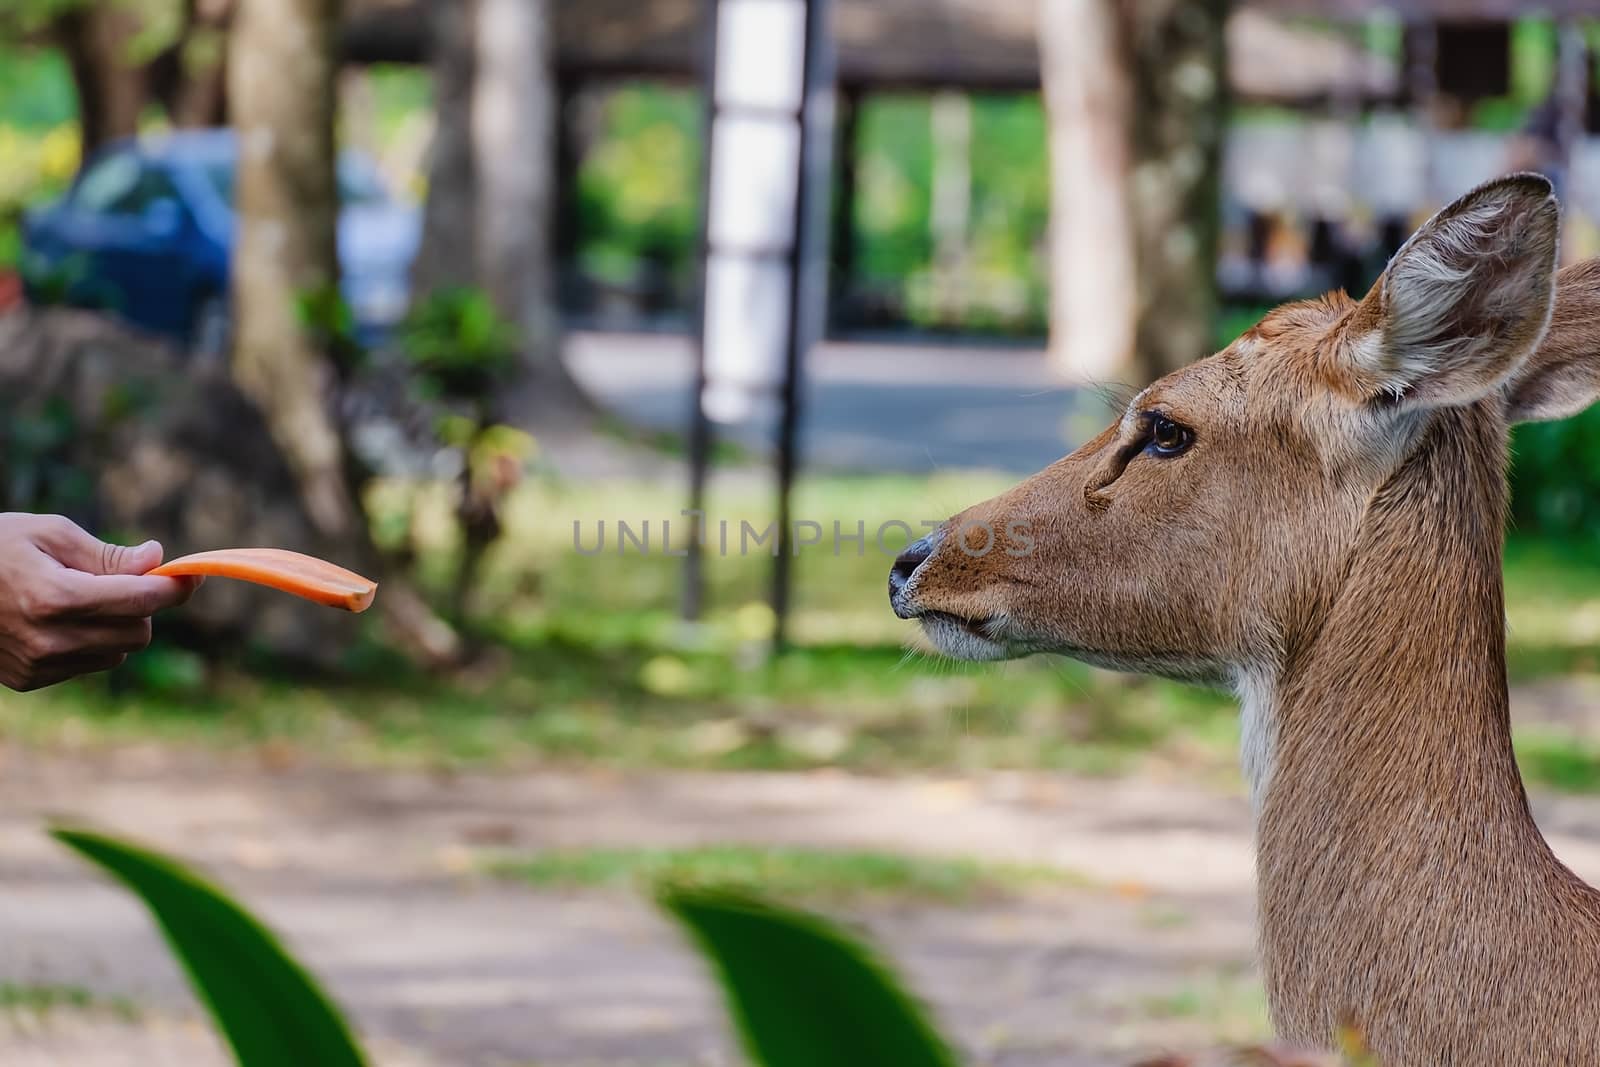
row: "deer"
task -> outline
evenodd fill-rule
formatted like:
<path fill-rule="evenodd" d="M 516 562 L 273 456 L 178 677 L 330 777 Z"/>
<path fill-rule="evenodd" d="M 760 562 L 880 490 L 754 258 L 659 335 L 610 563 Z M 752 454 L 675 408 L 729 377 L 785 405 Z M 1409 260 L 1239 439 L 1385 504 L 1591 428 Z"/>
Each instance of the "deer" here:
<path fill-rule="evenodd" d="M 1354 1026 L 1384 1067 L 1600 1065 L 1600 895 L 1557 859 L 1535 824 L 1511 746 L 1502 563 L 1510 425 L 1573 416 L 1600 396 L 1600 259 L 1558 269 L 1559 202 L 1545 177 L 1518 173 L 1481 185 L 1439 211 L 1407 240 L 1361 300 L 1340 292 L 1279 307 L 1223 350 L 1152 383 L 1095 439 L 1008 491 L 958 514 L 899 554 L 889 576 L 890 606 L 946 655 L 974 661 L 1057 653 L 1095 666 L 1233 689 L 1241 704 L 1241 760 L 1254 818 L 1259 959 L 1274 1030 L 1293 1045 L 1331 1050 L 1342 1027 Z"/>

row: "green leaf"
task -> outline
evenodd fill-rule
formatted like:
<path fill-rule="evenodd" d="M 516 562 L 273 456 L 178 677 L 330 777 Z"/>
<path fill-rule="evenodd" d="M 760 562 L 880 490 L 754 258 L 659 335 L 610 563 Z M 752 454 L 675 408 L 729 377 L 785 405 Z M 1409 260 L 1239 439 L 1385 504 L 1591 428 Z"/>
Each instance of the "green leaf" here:
<path fill-rule="evenodd" d="M 194 986 L 232 1046 L 241 1067 L 360 1067 L 366 1063 L 340 1014 L 311 977 L 282 947 L 267 929 L 227 895 L 175 861 L 111 837 L 85 831 L 57 828 L 52 835 L 127 885 L 145 901 L 187 971 Z"/>
<path fill-rule="evenodd" d="M 954 1067 L 956 1061 L 941 1038 L 887 969 L 875 961 L 869 951 L 837 928 L 818 917 L 727 892 L 668 888 L 661 895 L 661 905 L 684 924 L 717 968 L 747 1052 L 755 1063 L 768 1067 Z"/>

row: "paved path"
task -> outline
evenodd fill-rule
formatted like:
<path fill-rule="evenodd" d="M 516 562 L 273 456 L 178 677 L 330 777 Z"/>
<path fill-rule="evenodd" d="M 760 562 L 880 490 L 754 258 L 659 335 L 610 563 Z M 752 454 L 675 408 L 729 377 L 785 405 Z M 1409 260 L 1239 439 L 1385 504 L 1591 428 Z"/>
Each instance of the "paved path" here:
<path fill-rule="evenodd" d="M 72 762 L 8 752 L 0 784 L 0 981 L 64 982 L 131 999 L 145 1012 L 138 1025 L 58 1013 L 41 1022 L 0 1014 L 0 1063 L 90 1066 L 223 1063 L 143 913 L 39 834 L 44 814 L 68 814 L 131 833 L 200 861 L 262 911 L 311 962 L 391 1064 L 730 1064 L 719 1008 L 698 962 L 650 908 L 626 892 L 532 892 L 485 882 L 467 873 L 479 847 L 751 841 L 967 854 L 1092 870 L 1110 887 L 1045 890 L 959 909 L 893 903 L 854 910 L 983 1065 L 1122 1063 L 1135 1035 L 1117 1020 L 1138 1020 L 1151 992 L 1248 972 L 1248 850 L 1240 802 L 1175 786 L 1001 777 L 985 780 L 881 780 L 826 774 L 615 776 L 570 772 L 454 777 L 317 770 L 269 773 L 247 761 L 177 757 L 154 749 Z M 1176 1019 L 1174 1036 L 1206 1040 L 1207 1027 Z"/>
<path fill-rule="evenodd" d="M 63 982 L 130 999 L 142 1009 L 138 1023 L 74 1012 L 0 1014 L 0 1062 L 19 1067 L 204 1067 L 225 1063 L 143 913 L 40 834 L 43 817 L 62 814 L 139 836 L 200 862 L 262 911 L 350 1008 L 383 1063 L 401 1067 L 711 1065 L 734 1063 L 710 983 L 674 931 L 629 892 L 536 892 L 488 882 L 470 873 L 480 849 L 589 844 L 683 844 L 734 841 L 881 848 L 1056 865 L 1094 878 L 1083 888 L 1050 888 L 954 909 L 903 903 L 854 908 L 848 916 L 878 939 L 965 1047 L 972 1063 L 1015 1067 L 1125 1064 L 1157 1044 L 1187 1047 L 1252 1036 L 1261 1026 L 1251 967 L 1250 843 L 1244 802 L 1172 781 L 1099 781 L 1003 775 L 974 779 L 876 779 L 828 773 L 628 775 L 556 771 L 509 775 L 448 775 L 264 768 L 250 756 L 179 755 L 153 748 L 67 759 L 0 748 L 0 982 Z M 1539 805 L 1558 852 L 1592 878 L 1600 873 L 1600 803 L 1569 800 Z"/>
<path fill-rule="evenodd" d="M 810 468 L 919 472 L 963 466 L 1026 474 L 1047 465 L 1102 428 L 1072 421 L 1073 405 L 1093 398 L 1066 388 L 1049 372 L 1042 352 L 1021 349 L 851 343 L 822 345 L 811 363 L 805 396 L 804 439 Z M 585 386 L 606 405 L 630 421 L 653 428 L 681 431 L 687 426 L 693 353 L 684 338 L 667 335 L 577 334 L 568 340 L 568 362 Z M 758 452 L 770 446 L 769 422 L 723 432 Z"/>

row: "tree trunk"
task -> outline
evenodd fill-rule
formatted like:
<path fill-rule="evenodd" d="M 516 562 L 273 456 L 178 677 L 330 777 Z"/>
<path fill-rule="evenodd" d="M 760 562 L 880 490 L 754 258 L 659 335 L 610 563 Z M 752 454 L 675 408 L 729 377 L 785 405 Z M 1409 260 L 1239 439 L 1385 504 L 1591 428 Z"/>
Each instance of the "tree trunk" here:
<path fill-rule="evenodd" d="M 225 56 L 227 28 L 235 0 L 171 0 L 171 12 L 121 3 L 80 3 L 65 7 L 50 23 L 46 36 L 59 45 L 71 69 L 78 102 L 84 159 L 113 139 L 136 135 L 141 114 L 153 103 L 160 103 L 175 126 L 208 126 L 221 124 L 226 118 Z M 170 44 L 150 59 L 137 56 L 135 42 L 154 25 L 159 26 L 167 13 L 179 20 L 180 31 Z"/>
<path fill-rule="evenodd" d="M 60 44 L 70 67 L 78 99 L 82 155 L 86 159 L 111 140 L 136 134 L 140 114 L 148 99 L 149 86 L 146 68 L 135 61 L 129 46 L 140 27 L 136 12 L 122 5 L 106 4 L 69 8 L 55 19 L 52 36 Z"/>
<path fill-rule="evenodd" d="M 930 108 L 933 169 L 931 186 L 930 225 L 934 259 L 934 311 L 941 323 L 949 325 L 958 324 L 966 312 L 969 287 L 969 244 L 972 198 L 972 156 L 973 110 L 971 98 L 963 93 L 948 91 L 934 95 Z"/>
<path fill-rule="evenodd" d="M 333 377 L 329 364 L 302 326 L 298 311 L 302 298 L 337 286 L 335 146 L 335 35 L 339 0 L 241 0 L 233 30 L 249 47 L 234 48 L 229 81 L 240 145 L 237 182 L 237 236 L 233 264 L 235 345 L 232 370 L 240 386 L 260 406 L 301 487 L 304 504 L 317 526 L 331 538 L 365 540 L 346 472 L 343 445 L 331 414 Z"/>
<path fill-rule="evenodd" d="M 178 127 L 203 127 L 221 125 L 227 121 L 227 48 L 229 24 L 233 14 L 234 0 L 184 0 L 184 30 L 173 49 L 172 64 L 175 76 L 163 99 L 171 121 Z"/>
<path fill-rule="evenodd" d="M 477 187 L 475 239 L 478 278 L 503 317 L 519 326 L 522 356 L 514 394 L 516 411 L 537 426 L 570 425 L 587 417 L 590 407 L 560 361 L 560 328 L 555 306 L 552 241 L 558 116 L 555 98 L 553 22 L 549 0 L 476 0 L 476 68 L 473 81 L 470 125 Z"/>
<path fill-rule="evenodd" d="M 1217 313 L 1216 272 L 1226 89 L 1226 0 L 1152 0 L 1137 6 L 1138 17 L 1131 29 L 1136 91 L 1133 114 L 1134 169 L 1131 202 L 1135 229 L 1140 296 L 1136 348 L 1147 360 L 1153 378 L 1214 352 Z"/>
<path fill-rule="evenodd" d="M 1042 63 L 1050 128 L 1052 172 L 1052 361 L 1059 371 L 1073 380 L 1117 383 L 1138 387 L 1211 351 L 1215 307 L 1215 264 L 1225 68 L 1224 26 L 1227 0 L 1041 0 Z"/>
<path fill-rule="evenodd" d="M 338 0 L 240 0 L 232 31 L 249 46 L 233 48 L 227 84 L 240 144 L 236 200 L 238 230 L 233 263 L 235 323 L 234 378 L 260 408 L 295 477 L 304 508 L 319 531 L 361 568 L 377 569 L 379 562 L 349 472 L 353 469 L 333 414 L 336 374 L 299 319 L 300 301 L 338 285 L 336 230 L 338 211 L 335 138 Z M 383 598 L 384 614 L 407 649 L 430 664 L 445 665 L 460 657 L 461 641 L 405 582 L 390 579 Z"/>
<path fill-rule="evenodd" d="M 435 122 L 428 163 L 428 193 L 424 207 L 421 249 L 411 273 L 413 299 L 421 299 L 443 288 L 471 284 L 476 276 L 475 176 L 472 129 L 475 33 L 477 0 L 434 0 L 430 13 L 433 25 L 431 60 L 435 100 Z"/>
<path fill-rule="evenodd" d="M 428 197 L 424 210 L 422 246 L 412 278 L 414 300 L 450 286 L 476 285 L 488 293 L 501 317 L 518 327 L 521 352 L 517 378 L 500 418 L 515 418 L 545 431 L 585 427 L 591 407 L 560 361 L 560 326 L 555 304 L 554 264 L 555 192 L 560 119 L 554 75 L 553 24 L 548 0 L 436 0 L 432 6 L 436 124 L 430 152 Z"/>

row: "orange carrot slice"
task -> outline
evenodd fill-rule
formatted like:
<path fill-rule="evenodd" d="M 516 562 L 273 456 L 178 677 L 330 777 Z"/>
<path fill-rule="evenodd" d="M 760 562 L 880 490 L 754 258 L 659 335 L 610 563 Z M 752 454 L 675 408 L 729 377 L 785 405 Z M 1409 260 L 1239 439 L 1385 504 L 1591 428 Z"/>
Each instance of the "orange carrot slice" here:
<path fill-rule="evenodd" d="M 355 573 L 315 557 L 280 549 L 246 548 L 201 552 L 170 561 L 148 573 L 160 576 L 211 576 L 237 579 L 263 585 L 299 596 L 317 603 L 354 612 L 366 611 L 374 599 L 376 583 Z"/>

